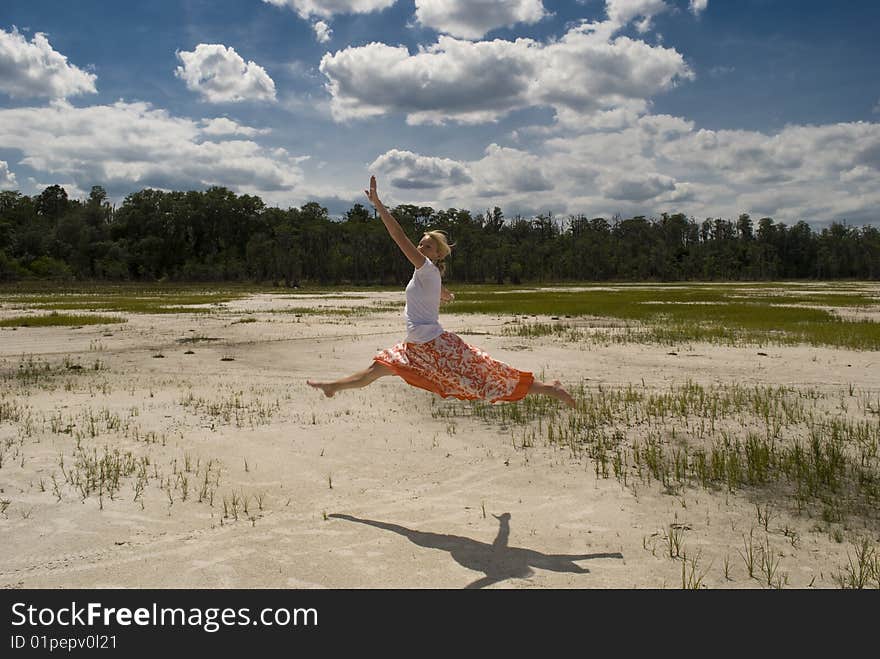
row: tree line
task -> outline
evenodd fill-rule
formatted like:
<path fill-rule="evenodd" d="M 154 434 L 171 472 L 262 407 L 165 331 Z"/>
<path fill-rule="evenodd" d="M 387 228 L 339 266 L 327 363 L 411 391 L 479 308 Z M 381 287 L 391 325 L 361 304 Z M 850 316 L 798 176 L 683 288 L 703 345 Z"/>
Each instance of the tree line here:
<path fill-rule="evenodd" d="M 39 279 L 113 281 L 216 281 L 268 283 L 289 286 L 312 284 L 396 284 L 409 278 L 411 266 L 400 254 L 372 210 L 357 203 L 340 218 L 333 219 L 322 205 L 312 201 L 298 208 L 267 207 L 258 196 L 240 195 L 220 186 L 201 191 L 173 192 L 145 189 L 128 195 L 117 208 L 109 203 L 105 189 L 96 185 L 86 200 L 71 200 L 62 186 L 52 185 L 34 197 L 11 191 L 0 192 L 0 281 Z M 858 228 L 837 221 L 817 232 L 802 220 L 791 226 L 764 216 L 756 221 L 744 214 L 735 219 L 711 218 L 699 222 L 680 213 L 610 219 L 578 215 L 505 218 L 499 207 L 476 214 L 456 208 L 442 210 L 403 204 L 391 211 L 414 241 L 426 230 L 443 229 L 455 245 L 446 273 L 450 281 L 472 283 L 817 279 L 880 279 L 880 228 L 868 225 Z"/>

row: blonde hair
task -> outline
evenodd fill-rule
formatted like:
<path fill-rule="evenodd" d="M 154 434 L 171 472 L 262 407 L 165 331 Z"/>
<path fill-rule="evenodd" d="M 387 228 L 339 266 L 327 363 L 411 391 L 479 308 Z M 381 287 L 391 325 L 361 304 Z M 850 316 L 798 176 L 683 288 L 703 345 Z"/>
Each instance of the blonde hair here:
<path fill-rule="evenodd" d="M 438 253 L 438 259 L 434 262 L 442 274 L 445 274 L 446 264 L 442 262 L 447 256 L 451 254 L 452 248 L 455 244 L 449 244 L 448 237 L 444 231 L 440 230 L 426 231 L 423 235 L 430 238 L 436 245 Z"/>

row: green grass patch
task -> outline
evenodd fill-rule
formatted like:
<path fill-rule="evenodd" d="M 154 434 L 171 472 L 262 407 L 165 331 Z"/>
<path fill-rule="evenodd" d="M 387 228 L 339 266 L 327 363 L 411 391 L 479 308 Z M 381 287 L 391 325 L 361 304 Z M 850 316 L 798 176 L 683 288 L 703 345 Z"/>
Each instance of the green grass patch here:
<path fill-rule="evenodd" d="M 75 285 L 37 286 L 32 284 L 25 286 L 0 286 L 0 302 L 6 305 L 63 311 L 86 310 L 137 313 L 209 313 L 213 310 L 205 305 L 219 304 L 246 297 L 251 294 L 264 291 L 261 287 L 236 285 L 202 285 L 158 284 L 146 286 L 142 284 L 95 284 L 86 283 Z"/>
<path fill-rule="evenodd" d="M 880 350 L 880 323 L 842 318 L 832 311 L 811 306 L 791 306 L 806 303 L 828 306 L 878 308 L 877 299 L 866 293 L 842 295 L 822 294 L 767 295 L 763 292 L 750 291 L 753 286 L 706 286 L 672 287 L 664 285 L 655 287 L 634 286 L 575 291 L 565 290 L 518 290 L 506 293 L 501 290 L 462 290 L 449 310 L 458 313 L 483 313 L 500 315 L 543 316 L 574 318 L 588 316 L 621 319 L 628 327 L 609 339 L 669 344 L 705 341 L 726 344 L 796 344 L 823 345 L 863 350 Z M 538 323 L 534 332 L 523 324 L 507 329 L 505 333 L 526 336 L 557 334 L 571 339 L 590 338 L 591 334 L 579 332 L 573 322 L 556 328 L 546 323 Z"/>
<path fill-rule="evenodd" d="M 367 306 L 358 306 L 342 307 L 324 306 L 320 305 L 312 307 L 295 307 L 271 310 L 271 313 L 278 313 L 300 315 L 335 316 L 354 317 L 365 316 L 374 313 L 379 313 L 393 310 L 397 310 L 403 307 L 403 303 L 385 303 Z"/>
<path fill-rule="evenodd" d="M 320 295 L 320 299 L 325 300 L 350 300 L 365 299 L 369 296 L 363 295 L 345 295 L 323 294 L 313 291 L 308 293 L 286 294 L 279 296 L 284 299 L 297 299 L 305 295 L 313 296 L 314 295 Z"/>
<path fill-rule="evenodd" d="M 90 297 L 78 295 L 72 295 L 62 300 L 57 296 L 37 296 L 7 299 L 6 301 L 16 305 L 47 310 L 85 310 L 153 314 L 184 313 L 211 313 L 211 308 L 197 305 L 217 304 L 237 299 L 244 295 L 216 294 L 161 295 L 134 297 L 118 297 L 100 296 Z"/>
<path fill-rule="evenodd" d="M 880 305 L 880 297 L 857 293 L 838 294 L 830 293 L 804 294 L 795 294 L 787 292 L 773 296 L 755 295 L 748 296 L 749 300 L 754 303 L 779 304 L 790 304 L 847 308 L 858 308 L 876 306 Z"/>
<path fill-rule="evenodd" d="M 275 294 L 282 298 L 295 298 L 306 295 L 311 296 L 317 295 L 326 300 L 350 300 L 367 298 L 365 294 L 345 295 L 341 294 L 348 287 L 310 287 L 298 289 L 294 292 L 286 288 L 241 284 L 206 285 L 188 284 L 157 284 L 146 286 L 139 284 L 90 284 L 49 286 L 44 282 L 31 282 L 26 285 L 0 285 L 0 303 L 20 308 L 31 308 L 60 311 L 98 311 L 149 314 L 190 313 L 210 313 L 214 310 L 213 306 L 240 299 L 259 293 Z M 366 289 L 371 291 L 400 290 L 400 287 L 391 288 L 383 287 Z"/>
<path fill-rule="evenodd" d="M 121 323 L 128 322 L 125 318 L 117 316 L 82 315 L 64 314 L 54 312 L 48 315 L 34 316 L 19 316 L 0 320 L 0 327 L 40 327 L 63 326 L 78 326 L 102 324 Z"/>

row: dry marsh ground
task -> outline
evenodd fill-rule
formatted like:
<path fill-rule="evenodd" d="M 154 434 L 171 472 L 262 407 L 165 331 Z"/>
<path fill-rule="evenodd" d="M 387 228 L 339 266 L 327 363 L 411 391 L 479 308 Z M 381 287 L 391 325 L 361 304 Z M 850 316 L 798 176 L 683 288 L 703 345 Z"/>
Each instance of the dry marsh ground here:
<path fill-rule="evenodd" d="M 440 310 L 444 326 L 516 367 L 568 384 L 579 403 L 573 412 L 543 398 L 493 405 L 445 400 L 391 378 L 327 399 L 305 384 L 307 378 L 336 378 L 367 366 L 374 353 L 402 338 L 402 291 L 333 290 L 298 293 L 181 289 L 0 292 L 0 585 L 9 588 L 113 587 L 350 588 L 880 588 L 880 284 L 842 283 L 643 285 L 510 288 L 462 287 L 455 303 Z"/>

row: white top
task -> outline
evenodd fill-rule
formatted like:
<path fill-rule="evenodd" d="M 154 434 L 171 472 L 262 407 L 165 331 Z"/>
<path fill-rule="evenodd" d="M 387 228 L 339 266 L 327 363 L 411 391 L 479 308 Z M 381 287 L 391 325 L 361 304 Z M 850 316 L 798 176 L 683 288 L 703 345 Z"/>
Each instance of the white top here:
<path fill-rule="evenodd" d="M 424 264 L 419 268 L 415 269 L 412 277 L 406 287 L 406 305 L 404 311 L 406 321 L 407 333 L 405 341 L 415 343 L 425 343 L 433 340 L 444 331 L 439 322 L 439 311 L 441 288 L 441 275 L 438 268 L 431 260 L 426 258 Z"/>

